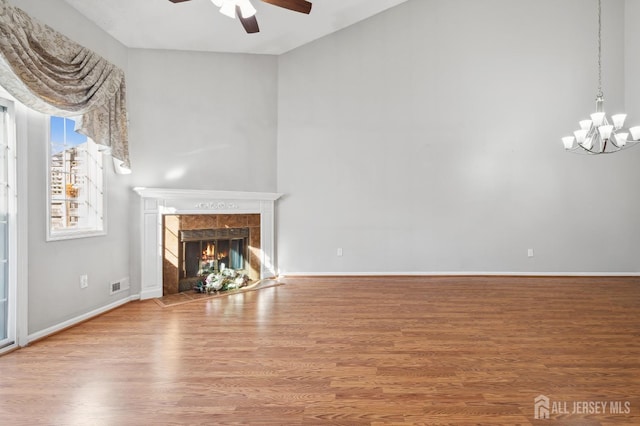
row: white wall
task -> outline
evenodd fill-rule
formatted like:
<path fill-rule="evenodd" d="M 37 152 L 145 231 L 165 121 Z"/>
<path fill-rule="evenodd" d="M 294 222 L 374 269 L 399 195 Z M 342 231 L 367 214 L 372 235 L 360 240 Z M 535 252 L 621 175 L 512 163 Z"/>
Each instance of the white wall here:
<path fill-rule="evenodd" d="M 46 242 L 46 120 L 42 114 L 30 112 L 28 116 L 28 130 L 26 139 L 19 139 L 18 143 L 28 143 L 27 174 L 28 212 L 19 212 L 20 216 L 28 213 L 28 333 L 32 335 L 111 304 L 130 295 L 127 291 L 110 297 L 109 283 L 130 275 L 129 246 L 128 205 L 130 190 L 129 178 L 115 175 L 107 162 L 107 236 L 64 241 Z M 94 50 L 126 71 L 127 67 L 127 49 L 83 17 L 61 0 L 38 1 L 34 0 L 14 0 L 10 2 L 81 44 Z M 89 274 L 89 285 L 88 289 L 80 289 L 78 277 L 82 274 Z"/>
<path fill-rule="evenodd" d="M 278 265 L 283 273 L 342 272 L 638 272 L 638 252 L 640 203 L 635 195 L 639 176 L 640 148 L 612 156 L 584 156 L 564 153 L 559 138 L 572 133 L 578 121 L 592 112 L 597 89 L 596 46 L 596 3 L 587 8 L 583 0 L 412 0 L 352 27 L 279 57 L 278 191 L 287 194 L 278 207 Z M 614 113 L 624 106 L 624 1 L 604 1 L 604 87 L 607 110 Z M 527 248 L 535 249 L 534 258 L 527 258 Z M 344 256 L 336 257 L 337 247 L 344 249 Z"/>

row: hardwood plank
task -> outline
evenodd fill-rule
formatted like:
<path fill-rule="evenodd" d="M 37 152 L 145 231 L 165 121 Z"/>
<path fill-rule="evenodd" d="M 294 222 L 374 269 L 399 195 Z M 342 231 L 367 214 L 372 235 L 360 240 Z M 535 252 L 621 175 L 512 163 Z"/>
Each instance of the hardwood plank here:
<path fill-rule="evenodd" d="M 629 401 L 630 413 L 553 413 L 549 424 L 640 424 L 640 278 L 628 277 L 287 277 L 286 285 L 164 308 L 152 301 L 134 302 L 0 358 L 0 423 L 16 425 L 53 424 L 69 425 L 210 424 L 336 425 L 535 424 L 533 399 L 542 393 L 554 401 Z"/>

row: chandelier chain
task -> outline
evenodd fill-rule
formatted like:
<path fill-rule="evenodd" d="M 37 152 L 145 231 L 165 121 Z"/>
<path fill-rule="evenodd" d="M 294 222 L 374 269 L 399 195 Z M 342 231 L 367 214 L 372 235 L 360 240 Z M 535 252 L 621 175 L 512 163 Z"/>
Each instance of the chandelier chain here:
<path fill-rule="evenodd" d="M 598 0 L 598 92 L 597 97 L 603 97 L 602 86 L 602 58 L 601 60 L 602 52 L 602 36 L 601 32 L 602 24 L 601 1 L 602 0 Z"/>

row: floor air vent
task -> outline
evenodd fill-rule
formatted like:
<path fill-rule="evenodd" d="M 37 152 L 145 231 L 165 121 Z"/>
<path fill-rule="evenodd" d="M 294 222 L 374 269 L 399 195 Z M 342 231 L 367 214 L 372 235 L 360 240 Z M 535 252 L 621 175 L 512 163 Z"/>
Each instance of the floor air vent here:
<path fill-rule="evenodd" d="M 129 289 L 129 278 L 124 278 L 117 281 L 111 282 L 110 285 L 110 294 L 114 294 Z"/>

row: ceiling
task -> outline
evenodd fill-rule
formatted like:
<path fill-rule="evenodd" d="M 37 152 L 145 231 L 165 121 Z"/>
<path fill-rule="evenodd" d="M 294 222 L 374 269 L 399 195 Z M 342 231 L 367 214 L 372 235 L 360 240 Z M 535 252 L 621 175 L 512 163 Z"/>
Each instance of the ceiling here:
<path fill-rule="evenodd" d="M 70 5 L 129 48 L 165 49 L 262 54 L 281 54 L 353 24 L 406 1 L 402 0 L 312 0 L 313 8 L 310 15 L 297 13 L 256 0 L 252 0 L 260 27 L 260 34 L 246 34 L 239 21 L 223 16 L 210 0 L 192 0 L 188 2 L 174 4 L 167 0 L 64 0 Z"/>

